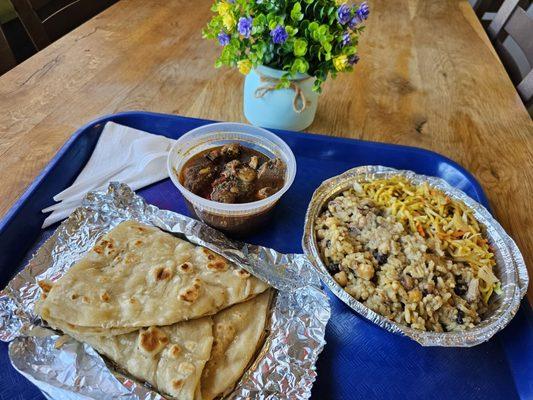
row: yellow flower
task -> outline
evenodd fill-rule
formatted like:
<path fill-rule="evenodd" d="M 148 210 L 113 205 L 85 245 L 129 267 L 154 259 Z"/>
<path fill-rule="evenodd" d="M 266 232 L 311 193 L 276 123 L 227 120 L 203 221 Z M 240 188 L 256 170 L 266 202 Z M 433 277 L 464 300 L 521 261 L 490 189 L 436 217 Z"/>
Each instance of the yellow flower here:
<path fill-rule="evenodd" d="M 348 64 L 348 57 L 345 55 L 341 55 L 333 59 L 333 63 L 336 70 L 339 71 L 343 71 L 346 67 Z"/>
<path fill-rule="evenodd" d="M 335 0 L 336 5 L 339 6 L 346 3 L 346 0 Z"/>
<path fill-rule="evenodd" d="M 230 12 L 221 17 L 224 19 L 222 19 L 224 26 L 228 32 L 232 32 L 231 31 L 234 27 L 236 23 L 235 19 L 232 13 Z"/>
<path fill-rule="evenodd" d="M 241 60 L 237 62 L 237 65 L 239 70 L 242 74 L 246 75 L 250 72 L 252 65 L 251 61 L 246 59 L 247 60 Z"/>
<path fill-rule="evenodd" d="M 228 3 L 224 1 L 221 1 L 217 6 L 217 10 L 219 14 L 219 15 L 224 16 L 231 12 L 231 5 Z"/>

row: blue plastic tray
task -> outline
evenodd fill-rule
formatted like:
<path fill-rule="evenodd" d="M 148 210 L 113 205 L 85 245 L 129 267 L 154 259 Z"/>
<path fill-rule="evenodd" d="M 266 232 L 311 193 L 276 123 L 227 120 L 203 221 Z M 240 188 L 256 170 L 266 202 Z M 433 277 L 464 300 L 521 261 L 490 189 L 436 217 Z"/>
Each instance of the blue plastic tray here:
<path fill-rule="evenodd" d="M 389 333 L 360 317 L 330 293 L 333 314 L 326 333 L 327 345 L 318 362 L 318 378 L 313 391 L 313 399 L 507 399 L 533 399 L 533 319 L 530 306 L 525 300 L 518 314 L 508 327 L 487 343 L 468 349 L 438 348 L 424 348 L 409 339 Z M 453 161 L 435 153 L 415 148 L 283 131 L 275 131 L 292 148 L 298 163 L 297 179 L 275 210 L 272 223 L 261 232 L 248 237 L 246 241 L 271 247 L 283 252 L 302 252 L 300 245 L 306 208 L 314 190 L 322 181 L 355 166 L 378 164 L 444 178 L 451 184 L 458 187 L 483 204 L 488 205 L 482 189 L 473 176 Z M 211 121 L 142 112 L 129 112 L 104 117 L 79 129 L 59 152 L 0 223 L 0 281 L 2 288 L 22 266 L 28 257 L 56 227 L 43 231 L 39 228 L 45 218 L 39 211 L 51 203 L 52 196 L 70 184 L 88 160 L 106 121 L 112 121 L 138 129 L 175 138 L 192 129 Z M 0 399 L 44 399 L 39 391 L 17 373 L 10 365 L 7 354 L 7 344 L 0 343 Z M 170 181 L 166 180 L 139 191 L 147 201 L 161 208 L 187 213 L 184 201 Z"/>

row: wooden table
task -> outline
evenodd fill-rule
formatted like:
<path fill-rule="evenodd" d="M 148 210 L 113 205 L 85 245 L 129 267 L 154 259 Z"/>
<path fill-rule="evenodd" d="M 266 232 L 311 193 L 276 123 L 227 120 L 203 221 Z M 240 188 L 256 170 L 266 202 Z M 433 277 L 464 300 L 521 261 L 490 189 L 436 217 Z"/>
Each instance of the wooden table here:
<path fill-rule="evenodd" d="M 467 0 L 397 0 L 392 7 L 389 0 L 369 1 L 372 13 L 360 47 L 362 59 L 355 72 L 326 83 L 311 132 L 423 147 L 442 153 L 463 165 L 479 179 L 487 193 L 497 218 L 518 243 L 533 274 L 533 124 Z M 0 215 L 5 213 L 70 135 L 81 125 L 101 115 L 124 110 L 147 110 L 220 120 L 244 121 L 242 110 L 242 75 L 229 69 L 214 70 L 213 63 L 219 51 L 217 44 L 201 40 L 201 30 L 210 15 L 210 1 L 164 0 L 123 0 L 17 67 L 0 78 Z M 530 289 L 529 298 L 533 304 L 533 293 Z"/>

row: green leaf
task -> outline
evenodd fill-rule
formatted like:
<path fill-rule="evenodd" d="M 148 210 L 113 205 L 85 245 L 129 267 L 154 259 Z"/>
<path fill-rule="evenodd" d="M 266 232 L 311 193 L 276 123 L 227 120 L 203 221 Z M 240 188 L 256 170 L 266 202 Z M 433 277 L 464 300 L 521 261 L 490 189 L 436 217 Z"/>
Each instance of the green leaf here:
<path fill-rule="evenodd" d="M 291 26 L 286 26 L 285 28 L 288 35 L 292 37 L 293 36 L 298 32 L 298 28 L 295 28 Z"/>
<path fill-rule="evenodd" d="M 332 57 L 331 53 L 326 51 L 323 49 L 321 49 L 318 54 L 318 59 L 319 57 L 320 61 L 329 61 Z"/>
<path fill-rule="evenodd" d="M 284 72 L 276 86 L 277 89 L 288 88 L 290 87 L 290 83 L 289 78 L 291 77 L 292 73 L 290 72 Z"/>
<path fill-rule="evenodd" d="M 322 81 L 317 79 L 313 84 L 312 90 L 318 93 L 321 93 L 322 89 L 321 88 Z"/>
<path fill-rule="evenodd" d="M 331 43 L 327 42 L 323 42 L 322 44 L 321 42 L 322 46 L 327 53 L 331 52 L 332 48 L 332 47 Z"/>
<path fill-rule="evenodd" d="M 304 39 L 296 39 L 293 46 L 294 48 L 294 55 L 297 56 L 303 56 L 306 54 L 307 50 L 307 41 Z"/>
<path fill-rule="evenodd" d="M 277 26 L 282 24 L 283 20 L 284 19 L 280 16 L 275 15 L 277 14 L 271 12 L 271 13 L 268 14 L 266 18 L 267 18 L 268 26 L 270 30 L 274 29 Z"/>
<path fill-rule="evenodd" d="M 285 54 L 281 54 L 279 55 L 283 56 L 286 54 L 289 54 L 293 52 L 294 45 L 294 41 L 292 40 L 287 40 L 281 47 L 281 51 L 282 49 L 285 53 Z"/>
<path fill-rule="evenodd" d="M 323 19 L 326 12 L 325 8 L 323 7 L 321 7 L 319 13 L 320 18 Z"/>
<path fill-rule="evenodd" d="M 312 8 L 314 16 L 315 14 L 315 17 L 318 13 L 317 8 L 321 6 L 320 1 L 315 1 L 313 4 Z"/>
<path fill-rule="evenodd" d="M 272 61 L 274 57 L 274 53 L 269 45 L 267 48 L 263 57 L 263 63 L 266 65 L 270 64 Z"/>
<path fill-rule="evenodd" d="M 322 35 L 320 32 L 320 27 L 318 23 L 314 22 L 313 22 L 309 24 L 309 28 L 308 29 L 310 33 L 311 38 L 316 41 L 321 41 L 321 37 Z"/>
<path fill-rule="evenodd" d="M 255 16 L 253 20 L 252 27 L 252 34 L 254 35 L 263 33 L 265 29 L 267 26 L 267 18 L 264 14 L 260 14 L 256 16 Z"/>
<path fill-rule="evenodd" d="M 309 67 L 308 63 L 305 59 L 301 58 L 296 58 L 293 62 L 293 63 L 291 67 L 291 71 L 293 74 L 298 73 L 306 73 Z"/>
<path fill-rule="evenodd" d="M 357 47 L 355 46 L 347 46 L 343 49 L 343 53 L 347 55 L 353 55 L 357 53 Z"/>
<path fill-rule="evenodd" d="M 301 11 L 301 4 L 298 2 L 296 2 L 293 7 L 291 11 L 290 16 L 293 21 L 297 22 L 302 20 L 304 15 L 303 14 Z"/>

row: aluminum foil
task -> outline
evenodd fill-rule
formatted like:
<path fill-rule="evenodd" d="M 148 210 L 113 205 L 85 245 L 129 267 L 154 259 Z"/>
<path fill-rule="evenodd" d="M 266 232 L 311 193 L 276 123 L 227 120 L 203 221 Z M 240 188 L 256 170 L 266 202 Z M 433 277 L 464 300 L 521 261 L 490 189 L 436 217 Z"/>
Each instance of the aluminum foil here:
<path fill-rule="evenodd" d="M 315 363 L 325 344 L 324 335 L 330 312 L 328 298 L 322 290 L 318 274 L 303 255 L 282 254 L 270 249 L 229 240 L 219 232 L 196 220 L 149 205 L 124 184 L 111 183 L 106 193 L 89 193 L 80 207 L 71 215 L 41 247 L 27 265 L 0 294 L 0 340 L 10 341 L 9 354 L 14 367 L 42 390 L 47 397 L 55 400 L 72 399 L 109 399 L 146 400 L 163 398 L 150 388 L 119 372 L 106 362 L 90 347 L 46 328 L 33 311 L 34 304 L 41 293 L 36 281 L 44 279 L 56 280 L 89 250 L 99 237 L 123 221 L 131 219 L 158 227 L 199 245 L 205 246 L 229 259 L 278 290 L 272 309 L 268 336 L 256 359 L 228 398 L 274 399 L 281 398 L 306 399 L 310 397 L 312 385 L 316 377 Z"/>
<path fill-rule="evenodd" d="M 517 312 L 522 298 L 526 293 L 528 285 L 527 268 L 516 244 L 492 216 L 487 209 L 460 190 L 451 186 L 443 179 L 421 175 L 405 170 L 398 170 L 381 166 L 364 166 L 349 170 L 342 174 L 324 181 L 315 192 L 307 210 L 304 233 L 302 244 L 306 255 L 319 273 L 322 280 L 337 297 L 362 316 L 391 332 L 407 336 L 424 346 L 469 347 L 487 341 L 497 332 L 505 327 Z M 357 181 L 391 177 L 395 175 L 403 175 L 416 185 L 426 182 L 433 187 L 441 190 L 454 199 L 462 201 L 473 210 L 475 217 L 484 227 L 489 243 L 493 246 L 497 264 L 495 272 L 501 281 L 503 293 L 492 300 L 484 320 L 474 328 L 463 332 L 451 332 L 441 333 L 420 331 L 391 321 L 371 310 L 347 293 L 333 278 L 322 261 L 315 237 L 314 222 L 327 205 L 328 201 L 349 188 Z"/>

